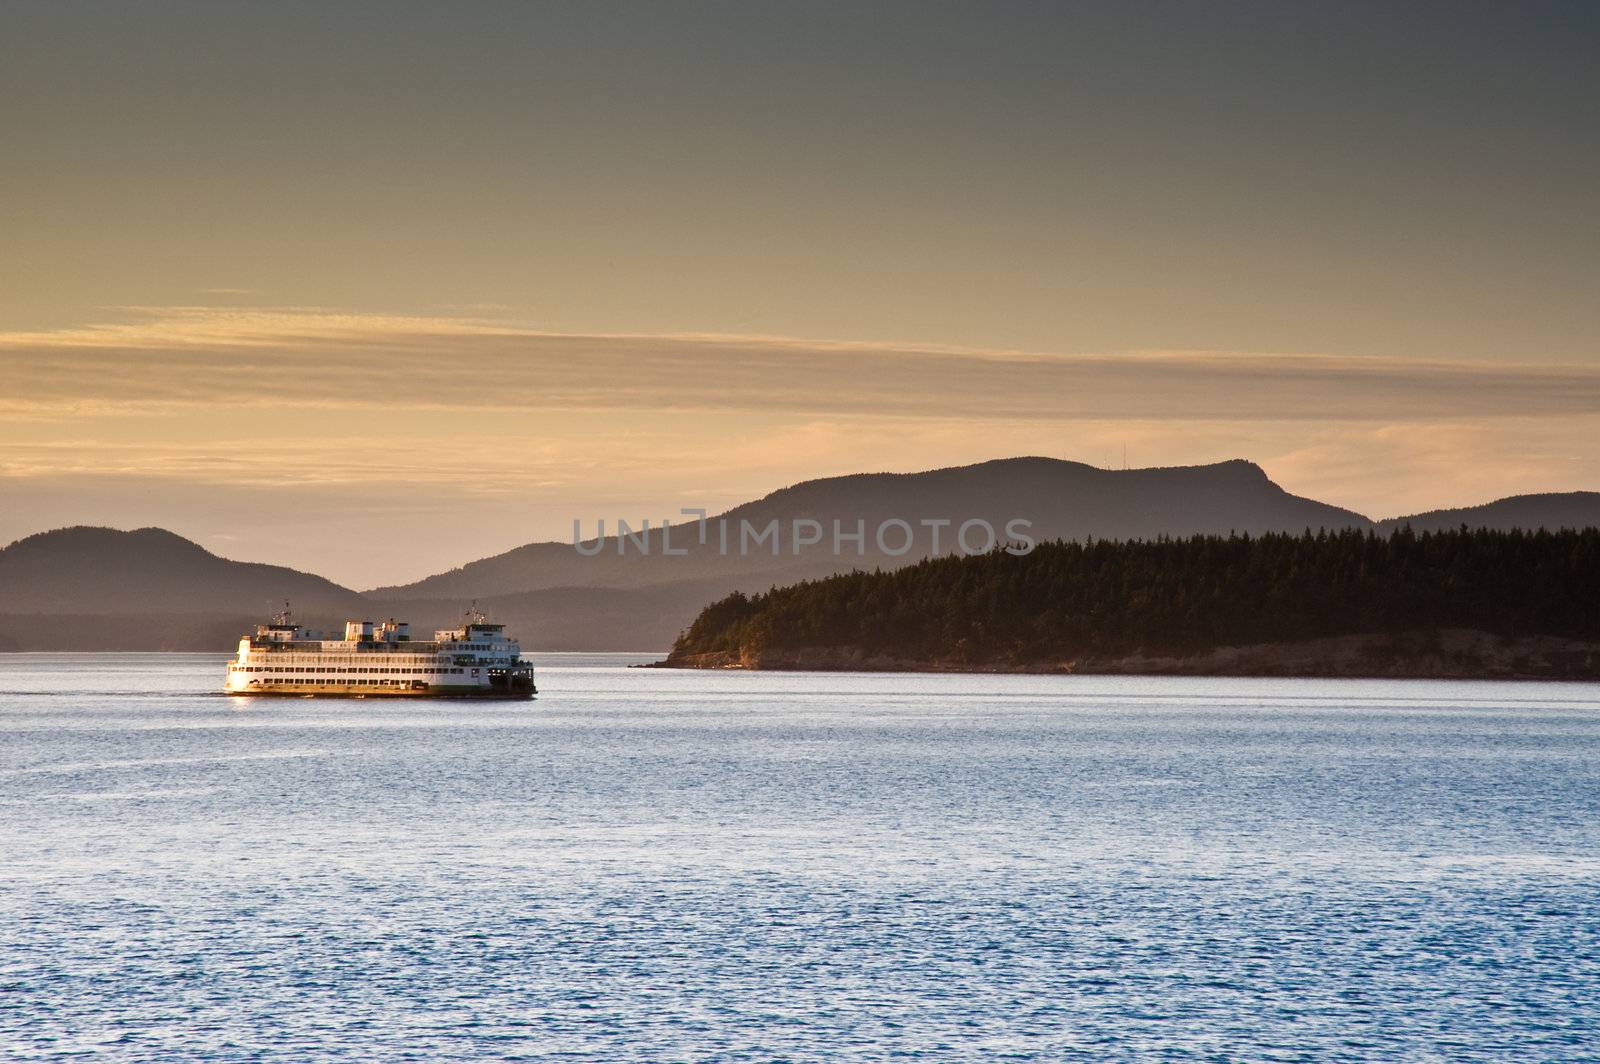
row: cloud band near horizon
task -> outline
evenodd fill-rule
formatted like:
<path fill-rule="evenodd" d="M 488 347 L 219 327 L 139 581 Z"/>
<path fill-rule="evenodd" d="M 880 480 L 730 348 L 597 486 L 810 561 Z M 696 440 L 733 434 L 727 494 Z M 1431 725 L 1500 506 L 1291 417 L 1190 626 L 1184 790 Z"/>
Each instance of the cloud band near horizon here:
<path fill-rule="evenodd" d="M 316 309 L 165 308 L 128 313 L 120 323 L 0 337 L 0 542 L 61 524 L 164 525 L 232 556 L 309 567 L 353 586 L 415 578 L 532 540 L 566 538 L 574 518 L 674 515 L 682 506 L 728 507 L 807 478 L 865 471 L 909 471 L 1030 453 L 1104 464 L 1185 465 L 1245 456 L 1290 490 L 1378 517 L 1481 502 L 1511 493 L 1600 487 L 1600 366 L 1188 351 L 1068 355 L 773 337 L 553 333 L 487 320 L 342 314 Z"/>
<path fill-rule="evenodd" d="M 185 405 L 364 407 L 413 410 L 740 411 L 810 416 L 984 419 L 1389 420 L 1586 414 L 1600 410 L 1600 365 L 1379 359 L 1371 356 L 1188 351 L 1058 354 L 771 337 L 554 333 L 465 319 L 338 314 L 314 309 L 254 310 L 157 307 L 121 324 L 32 333 L 0 333 L 0 371 L 8 382 L 0 407 L 10 417 L 60 417 L 85 411 L 124 412 Z"/>

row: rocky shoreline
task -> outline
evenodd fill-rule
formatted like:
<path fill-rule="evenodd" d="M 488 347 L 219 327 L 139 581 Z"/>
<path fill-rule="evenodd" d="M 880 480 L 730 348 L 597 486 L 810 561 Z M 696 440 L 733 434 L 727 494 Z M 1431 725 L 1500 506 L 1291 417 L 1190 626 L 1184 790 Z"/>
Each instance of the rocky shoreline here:
<path fill-rule="evenodd" d="M 643 667 L 772 671 L 932 672 L 1042 674 L 1537 680 L 1600 681 L 1600 643 L 1543 636 L 1509 638 L 1475 630 L 1449 629 L 1437 631 L 1352 635 L 1295 642 L 1220 647 L 1189 655 L 1136 654 L 1120 657 L 1017 662 L 917 660 L 866 652 L 858 647 L 779 648 L 745 655 L 726 652 L 677 655 Z"/>

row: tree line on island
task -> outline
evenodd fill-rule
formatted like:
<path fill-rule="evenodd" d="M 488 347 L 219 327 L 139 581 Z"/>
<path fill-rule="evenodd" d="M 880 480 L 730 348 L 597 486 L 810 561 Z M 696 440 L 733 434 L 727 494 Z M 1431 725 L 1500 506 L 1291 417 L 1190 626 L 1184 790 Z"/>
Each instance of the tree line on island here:
<path fill-rule="evenodd" d="M 1600 531 L 1458 531 L 1417 533 L 1406 527 L 1387 535 L 1365 531 L 1048 542 L 1019 557 L 1001 549 L 979 556 L 942 556 L 893 571 L 853 572 L 750 595 L 735 593 L 706 607 L 677 641 L 666 664 L 763 667 L 804 665 L 804 650 L 846 649 L 853 658 L 956 667 L 1011 667 L 1145 655 L 1195 655 L 1213 648 L 1288 643 L 1342 636 L 1465 630 L 1511 639 L 1544 636 L 1578 640 L 1600 640 Z"/>

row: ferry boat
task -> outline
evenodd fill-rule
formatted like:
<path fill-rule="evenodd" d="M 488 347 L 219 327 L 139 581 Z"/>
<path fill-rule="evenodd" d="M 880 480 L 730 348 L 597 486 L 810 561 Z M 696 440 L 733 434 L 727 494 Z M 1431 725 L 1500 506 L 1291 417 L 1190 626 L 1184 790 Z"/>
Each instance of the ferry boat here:
<path fill-rule="evenodd" d="M 527 699 L 536 693 L 532 664 L 521 660 L 519 642 L 505 635 L 503 625 L 490 623 L 475 607 L 460 626 L 435 631 L 432 640 L 412 640 L 407 622 L 348 620 L 341 639 L 293 623 L 286 602 L 284 611 L 239 640 L 237 657 L 229 662 L 225 689 L 228 694 L 369 697 L 477 697 Z"/>

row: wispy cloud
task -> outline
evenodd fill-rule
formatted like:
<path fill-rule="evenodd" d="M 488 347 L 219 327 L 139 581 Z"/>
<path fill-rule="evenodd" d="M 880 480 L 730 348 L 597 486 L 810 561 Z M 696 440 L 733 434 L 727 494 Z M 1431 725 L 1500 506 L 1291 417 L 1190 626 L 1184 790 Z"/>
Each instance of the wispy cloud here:
<path fill-rule="evenodd" d="M 1177 351 L 1100 354 L 1056 354 L 772 337 L 550 333 L 479 320 L 338 313 L 316 308 L 140 307 L 129 321 L 56 331 L 0 334 L 0 369 L 8 383 L 0 408 L 17 415 L 220 403 L 248 406 L 382 407 L 388 409 L 781 412 L 806 416 L 1059 420 L 1106 418 L 1207 420 L 1390 420 L 1578 414 L 1600 409 L 1600 366 L 1385 359 L 1334 355 Z"/>

